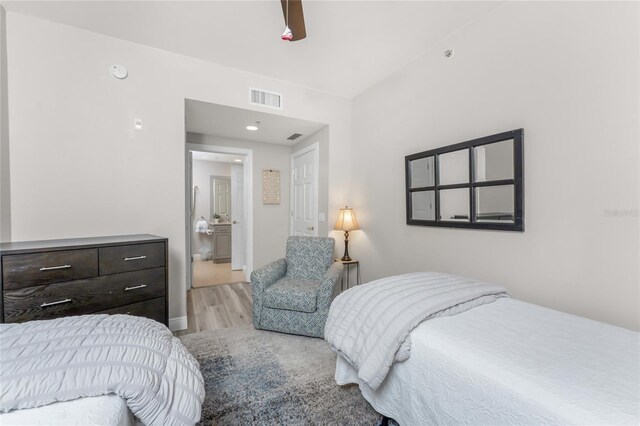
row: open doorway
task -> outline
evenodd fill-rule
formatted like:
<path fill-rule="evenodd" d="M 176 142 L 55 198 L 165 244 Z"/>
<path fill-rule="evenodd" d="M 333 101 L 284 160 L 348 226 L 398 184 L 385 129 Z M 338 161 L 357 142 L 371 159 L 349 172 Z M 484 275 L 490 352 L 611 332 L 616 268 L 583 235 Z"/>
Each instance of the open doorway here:
<path fill-rule="evenodd" d="M 192 226 L 191 240 L 192 264 L 192 287 L 197 288 L 246 281 L 245 273 L 246 269 L 245 205 L 244 194 L 244 166 L 246 162 L 246 154 L 236 154 L 191 150 L 192 209 L 190 213 Z"/>
<path fill-rule="evenodd" d="M 252 208 L 252 150 L 233 147 L 186 143 L 186 166 L 187 195 L 186 200 L 186 229 L 188 250 L 187 289 L 206 287 L 247 281 L 253 267 Z"/>
<path fill-rule="evenodd" d="M 247 325 L 252 322 L 252 293 L 249 281 L 254 267 L 260 267 L 285 256 L 286 241 L 290 233 L 290 219 L 298 213 L 303 217 L 311 217 L 309 226 L 313 235 L 327 235 L 327 225 L 324 220 L 327 207 L 328 167 L 328 127 L 324 124 L 287 117 L 280 115 L 187 99 L 185 105 L 186 143 L 185 147 L 187 170 L 185 182 L 185 191 L 187 250 L 187 311 L 188 329 L 183 333 Z M 311 198 L 313 202 L 302 203 L 302 209 L 291 209 L 290 184 L 296 176 L 304 177 L 297 186 L 300 200 Z M 298 155 L 314 145 L 314 162 L 295 161 Z M 198 167 L 201 160 L 227 163 L 222 167 Z M 313 182 L 321 182 L 319 189 L 308 190 L 307 180 L 313 175 Z M 292 171 L 295 167 L 306 172 L 297 175 Z"/>

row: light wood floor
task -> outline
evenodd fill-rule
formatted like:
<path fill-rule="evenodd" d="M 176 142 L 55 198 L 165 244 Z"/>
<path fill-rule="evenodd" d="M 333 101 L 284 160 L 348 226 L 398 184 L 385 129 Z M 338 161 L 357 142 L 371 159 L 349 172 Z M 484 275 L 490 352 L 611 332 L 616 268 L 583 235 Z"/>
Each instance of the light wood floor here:
<path fill-rule="evenodd" d="M 196 288 L 215 285 L 242 282 L 247 280 L 243 271 L 231 271 L 231 263 L 215 263 L 211 260 L 205 261 L 194 260 L 194 270 L 192 286 Z"/>
<path fill-rule="evenodd" d="M 206 330 L 211 330 L 248 325 L 252 323 L 252 297 L 250 283 L 242 282 L 199 288 L 193 288 L 187 292 L 187 312 L 188 328 L 174 333 L 179 336 Z"/>

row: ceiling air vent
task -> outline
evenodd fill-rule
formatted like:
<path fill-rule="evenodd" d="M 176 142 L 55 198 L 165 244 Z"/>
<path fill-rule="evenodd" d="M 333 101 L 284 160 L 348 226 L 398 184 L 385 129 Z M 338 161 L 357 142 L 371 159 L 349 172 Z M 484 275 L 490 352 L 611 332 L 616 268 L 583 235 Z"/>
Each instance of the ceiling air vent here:
<path fill-rule="evenodd" d="M 256 89 L 250 89 L 250 103 L 255 105 L 259 105 L 278 109 L 282 109 L 282 97 L 280 94 Z"/>
<path fill-rule="evenodd" d="M 286 139 L 289 140 L 293 141 L 297 139 L 302 136 L 302 134 L 296 133 L 293 134 Z"/>

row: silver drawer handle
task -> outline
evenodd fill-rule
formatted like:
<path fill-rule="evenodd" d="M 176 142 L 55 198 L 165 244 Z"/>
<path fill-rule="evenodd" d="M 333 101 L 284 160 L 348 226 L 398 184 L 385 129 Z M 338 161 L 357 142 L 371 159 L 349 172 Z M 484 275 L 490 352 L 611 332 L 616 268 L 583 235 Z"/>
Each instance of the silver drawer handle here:
<path fill-rule="evenodd" d="M 131 287 L 127 287 L 123 290 L 128 291 L 143 288 L 147 287 L 147 285 L 146 284 L 143 284 L 139 285 Z"/>
<path fill-rule="evenodd" d="M 46 307 L 51 306 L 68 303 L 72 302 L 72 299 L 63 299 L 63 300 L 52 302 L 45 303 L 41 304 L 41 307 Z"/>
<path fill-rule="evenodd" d="M 130 257 L 126 257 L 125 256 L 124 261 L 128 261 L 137 260 L 145 259 L 148 257 L 144 255 L 141 256 Z"/>
<path fill-rule="evenodd" d="M 56 266 L 48 267 L 42 267 L 38 270 L 43 271 L 58 270 L 63 269 L 67 269 L 71 268 L 71 265 L 67 264 L 65 265 Z"/>

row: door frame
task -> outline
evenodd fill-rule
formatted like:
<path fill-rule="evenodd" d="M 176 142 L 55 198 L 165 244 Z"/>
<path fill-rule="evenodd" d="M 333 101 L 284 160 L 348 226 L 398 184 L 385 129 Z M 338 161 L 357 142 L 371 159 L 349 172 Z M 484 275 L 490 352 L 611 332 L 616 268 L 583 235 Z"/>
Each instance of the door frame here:
<path fill-rule="evenodd" d="M 290 235 L 294 235 L 294 222 L 293 218 L 294 208 L 294 160 L 298 157 L 313 151 L 314 153 L 314 167 L 315 171 L 314 176 L 314 197 L 313 195 L 314 203 L 314 236 L 318 236 L 318 226 L 319 220 L 318 216 L 319 202 L 319 142 L 315 142 L 297 151 L 292 152 L 290 160 L 290 168 L 291 172 L 290 181 L 289 201 L 290 207 Z"/>
<path fill-rule="evenodd" d="M 231 270 L 234 271 L 242 270 L 244 272 L 246 268 L 246 239 L 245 216 L 246 210 L 245 205 L 245 186 L 244 182 L 245 176 L 245 165 L 236 163 L 230 164 L 230 210 L 232 215 L 231 234 L 232 241 L 231 256 Z M 242 199 L 242 209 L 238 209 L 238 200 Z M 237 196 L 239 186 L 241 189 L 242 197 Z M 238 184 L 239 179 L 242 179 L 242 185 L 240 186 Z M 238 236 L 238 230 L 241 229 L 240 238 Z M 237 260 L 242 256 L 241 263 Z M 240 245 L 242 250 L 237 250 Z M 239 169 L 240 173 L 236 173 Z M 240 214 L 236 213 L 240 210 Z"/>
<path fill-rule="evenodd" d="M 244 200 L 245 220 L 245 259 L 246 263 L 245 274 L 245 281 L 250 276 L 253 270 L 253 223 L 253 150 L 241 148 L 223 146 L 192 143 L 185 143 L 185 150 L 185 220 L 186 250 L 186 273 L 185 292 L 191 288 L 193 275 L 192 250 L 192 238 L 191 199 L 191 193 L 192 167 L 190 163 L 191 156 L 189 151 L 195 151 L 219 153 L 242 155 L 245 159 L 243 170 L 245 182 Z"/>

